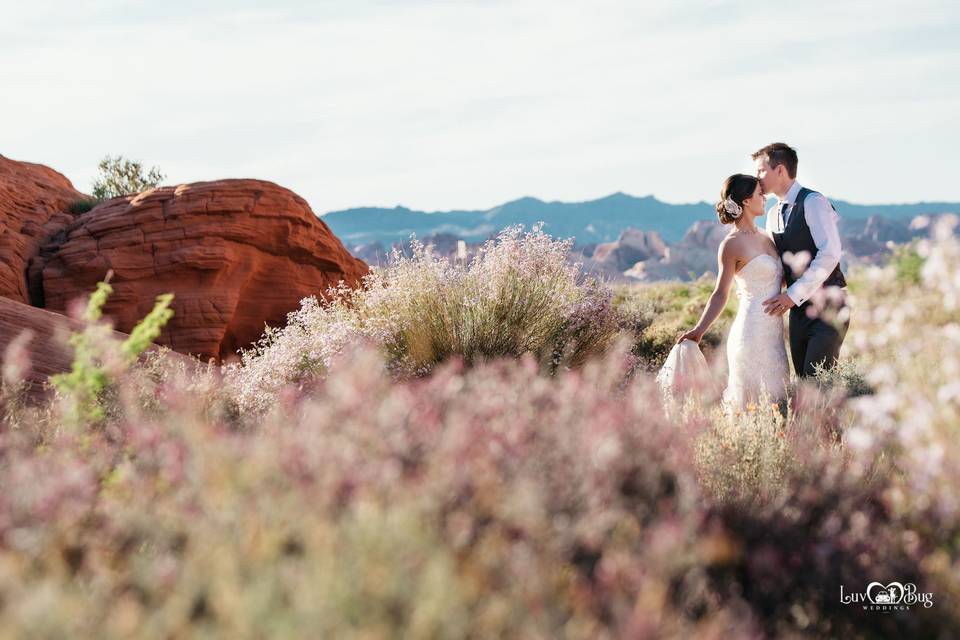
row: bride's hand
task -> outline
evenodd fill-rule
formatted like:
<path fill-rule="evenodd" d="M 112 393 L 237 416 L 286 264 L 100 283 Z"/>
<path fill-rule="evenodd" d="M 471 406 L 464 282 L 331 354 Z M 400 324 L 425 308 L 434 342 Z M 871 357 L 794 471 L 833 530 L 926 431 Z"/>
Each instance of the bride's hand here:
<path fill-rule="evenodd" d="M 699 344 L 702 337 L 703 333 L 694 329 L 683 334 L 678 337 L 676 344 L 680 344 L 684 340 L 688 339 L 693 341 Z"/>

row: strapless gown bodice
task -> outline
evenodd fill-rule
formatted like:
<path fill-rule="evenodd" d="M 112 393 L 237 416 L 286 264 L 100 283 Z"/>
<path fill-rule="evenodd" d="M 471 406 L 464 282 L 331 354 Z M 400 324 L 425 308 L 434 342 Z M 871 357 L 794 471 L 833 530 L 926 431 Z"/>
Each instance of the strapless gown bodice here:
<path fill-rule="evenodd" d="M 727 338 L 728 382 L 723 394 L 724 402 L 738 409 L 758 399 L 764 390 L 773 401 L 785 398 L 789 381 L 789 370 L 784 337 L 784 325 L 782 316 L 765 314 L 762 305 L 763 301 L 780 293 L 783 271 L 781 259 L 764 253 L 749 260 L 734 277 L 739 307 Z"/>

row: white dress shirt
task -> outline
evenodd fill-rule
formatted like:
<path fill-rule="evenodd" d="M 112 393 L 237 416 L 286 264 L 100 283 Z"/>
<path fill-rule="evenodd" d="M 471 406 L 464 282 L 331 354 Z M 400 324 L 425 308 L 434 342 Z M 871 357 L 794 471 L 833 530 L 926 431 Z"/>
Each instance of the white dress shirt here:
<path fill-rule="evenodd" d="M 814 193 L 807 196 L 804 202 L 804 218 L 809 228 L 817 250 L 806 269 L 791 286 L 787 288 L 786 293 L 798 306 L 810 298 L 823 283 L 839 263 L 841 255 L 841 244 L 838 226 L 839 217 L 830 204 L 826 197 L 818 193 Z M 789 216 L 794 207 L 796 197 L 802 187 L 795 179 L 783 199 L 768 212 L 765 227 L 767 231 L 781 233 L 777 211 L 781 201 L 787 203 L 784 212 L 784 226 L 789 220 Z"/>

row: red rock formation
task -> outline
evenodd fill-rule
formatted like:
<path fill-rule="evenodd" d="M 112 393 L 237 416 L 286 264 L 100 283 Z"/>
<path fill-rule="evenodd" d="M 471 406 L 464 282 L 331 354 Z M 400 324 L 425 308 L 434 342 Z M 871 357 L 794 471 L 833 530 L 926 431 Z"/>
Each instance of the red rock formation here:
<path fill-rule="evenodd" d="M 697 275 L 709 272 L 716 273 L 717 251 L 720 243 L 729 231 L 731 227 L 719 224 L 716 220 L 701 220 L 690 226 L 682 239 L 678 243 L 672 244 L 661 258 L 638 262 L 625 274 L 639 280 L 658 280 L 671 279 L 688 280 L 691 273 Z"/>
<path fill-rule="evenodd" d="M 59 173 L 43 165 L 16 161 L 0 156 L 0 259 L 0 296 L 26 303 L 31 301 L 26 276 L 30 259 L 37 254 L 42 243 L 72 222 L 75 216 L 70 211 L 73 203 L 90 198 L 75 190 L 69 180 Z"/>
<path fill-rule="evenodd" d="M 629 269 L 637 262 L 653 259 L 661 259 L 667 254 L 667 245 L 656 231 L 644 231 L 632 228 L 627 228 L 621 232 L 616 241 L 597 245 L 592 256 L 595 261 L 602 262 L 609 262 L 616 265 L 617 270 L 622 271 Z"/>
<path fill-rule="evenodd" d="M 113 292 L 104 309 L 118 330 L 128 332 L 153 307 L 156 295 L 174 292 L 174 316 L 157 342 L 183 353 L 223 359 L 260 338 L 265 325 L 284 326 L 287 313 L 298 308 L 300 299 L 312 295 L 322 296 L 341 279 L 354 288 L 368 269 L 366 263 L 352 256 L 302 198 L 275 184 L 260 180 L 233 179 L 157 188 L 138 195 L 112 199 L 79 216 L 65 231 L 65 236 L 43 247 L 30 275 L 42 281 L 45 308 L 62 312 L 73 297 L 89 291 L 113 269 Z"/>
<path fill-rule="evenodd" d="M 69 319 L 59 314 L 53 313 L 5 298 L 0 298 L 0 355 L 5 361 L 8 356 L 7 348 L 14 339 L 26 330 L 32 331 L 32 337 L 25 348 L 29 361 L 22 377 L 28 384 L 27 394 L 29 399 L 36 401 L 44 396 L 43 390 L 48 376 L 69 370 L 73 359 L 72 352 L 64 342 L 58 339 L 58 334 L 65 337 L 71 327 Z"/>

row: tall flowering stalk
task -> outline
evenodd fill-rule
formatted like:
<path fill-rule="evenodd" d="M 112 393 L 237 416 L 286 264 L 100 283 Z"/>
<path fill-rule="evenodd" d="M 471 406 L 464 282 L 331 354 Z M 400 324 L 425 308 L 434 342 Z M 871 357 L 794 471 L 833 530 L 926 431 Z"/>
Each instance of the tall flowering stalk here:
<path fill-rule="evenodd" d="M 173 299 L 173 294 L 164 294 L 157 297 L 155 308 L 135 326 L 130 335 L 115 348 L 111 325 L 100 321 L 102 316 L 102 309 L 113 288 L 105 281 L 97 283 L 97 288 L 89 298 L 79 318 L 84 322 L 84 329 L 70 334 L 69 342 L 75 352 L 70 371 L 52 376 L 50 381 L 67 407 L 65 417 L 69 424 L 78 425 L 88 421 L 96 422 L 105 416 L 100 398 L 108 384 L 121 376 L 151 344 L 174 313 L 169 307 Z"/>

